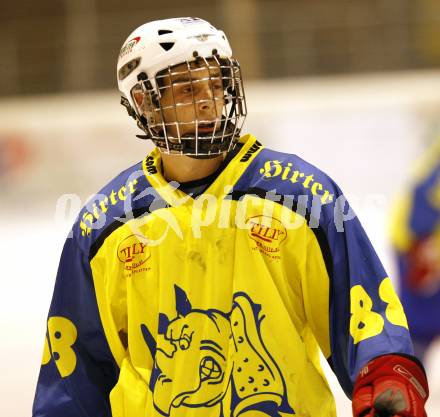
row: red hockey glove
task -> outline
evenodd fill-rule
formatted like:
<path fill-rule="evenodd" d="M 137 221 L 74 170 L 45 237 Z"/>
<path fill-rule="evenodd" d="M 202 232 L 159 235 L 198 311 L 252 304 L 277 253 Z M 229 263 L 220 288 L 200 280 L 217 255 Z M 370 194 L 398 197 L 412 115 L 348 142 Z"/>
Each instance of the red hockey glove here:
<path fill-rule="evenodd" d="M 426 417 L 425 404 L 429 394 L 427 379 L 423 368 L 414 361 L 406 357 L 392 354 L 379 357 L 369 362 L 360 372 L 355 382 L 352 405 L 353 417 Z"/>

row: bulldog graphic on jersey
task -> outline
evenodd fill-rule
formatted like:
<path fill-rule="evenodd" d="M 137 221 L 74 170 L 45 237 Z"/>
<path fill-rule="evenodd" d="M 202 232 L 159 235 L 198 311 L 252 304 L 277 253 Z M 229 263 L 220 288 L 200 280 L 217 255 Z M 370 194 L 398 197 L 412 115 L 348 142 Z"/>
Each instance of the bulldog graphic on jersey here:
<path fill-rule="evenodd" d="M 159 321 L 159 335 L 157 343 L 155 366 L 150 384 L 153 394 L 155 409 L 165 416 L 183 416 L 191 410 L 191 415 L 199 415 L 216 417 L 231 416 L 252 416 L 258 411 L 259 415 L 278 416 L 280 411 L 293 414 L 293 410 L 288 403 L 284 379 L 276 363 L 267 350 L 261 337 L 260 326 L 264 318 L 261 307 L 253 302 L 245 293 L 234 293 L 232 308 L 228 314 L 215 309 L 203 310 L 193 308 L 185 292 L 175 285 L 176 307 L 176 317 L 170 319 L 162 314 Z"/>

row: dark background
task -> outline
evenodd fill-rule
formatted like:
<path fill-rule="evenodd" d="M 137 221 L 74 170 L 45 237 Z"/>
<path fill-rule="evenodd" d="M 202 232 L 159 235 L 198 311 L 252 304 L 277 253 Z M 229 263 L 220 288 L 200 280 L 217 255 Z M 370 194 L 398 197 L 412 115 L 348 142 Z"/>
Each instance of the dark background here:
<path fill-rule="evenodd" d="M 0 96 L 78 91 L 115 88 L 115 69 L 118 52 L 123 42 L 132 30 L 147 21 L 171 17 L 194 16 L 204 18 L 227 33 L 236 56 L 242 63 L 247 79 L 253 79 L 389 71 L 440 67 L 440 0 L 224 0 L 220 2 L 194 0 L 157 2 L 134 0 L 42 0 L 36 1 L 24 0 L 17 2 L 0 0 L 0 42 L 1 54 L 0 77 Z"/>

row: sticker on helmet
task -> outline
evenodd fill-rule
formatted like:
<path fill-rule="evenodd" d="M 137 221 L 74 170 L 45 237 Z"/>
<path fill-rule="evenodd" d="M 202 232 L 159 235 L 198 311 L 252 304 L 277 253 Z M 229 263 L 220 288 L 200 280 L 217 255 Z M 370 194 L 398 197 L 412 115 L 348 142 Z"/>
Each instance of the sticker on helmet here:
<path fill-rule="evenodd" d="M 203 42 L 207 41 L 209 37 L 213 36 L 215 35 L 209 34 L 202 34 L 198 35 L 190 37 L 191 38 L 197 39 L 198 41 Z"/>
<path fill-rule="evenodd" d="M 179 19 L 180 21 L 183 25 L 187 25 L 203 23 L 203 20 L 198 18 L 188 17 L 186 18 L 181 18 Z"/>
<path fill-rule="evenodd" d="M 141 37 L 136 37 L 126 42 L 128 43 L 124 44 L 120 51 L 119 58 L 120 59 L 125 56 L 132 52 L 133 47 L 140 41 Z"/>

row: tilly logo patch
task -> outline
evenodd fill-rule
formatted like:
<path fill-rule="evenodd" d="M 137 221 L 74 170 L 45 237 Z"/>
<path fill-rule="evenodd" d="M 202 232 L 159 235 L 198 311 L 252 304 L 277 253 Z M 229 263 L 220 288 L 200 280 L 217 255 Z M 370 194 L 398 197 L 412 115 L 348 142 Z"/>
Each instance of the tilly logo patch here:
<path fill-rule="evenodd" d="M 124 263 L 124 269 L 130 271 L 138 269 L 140 267 L 150 258 L 151 254 L 150 250 L 145 243 L 142 243 L 143 237 L 136 235 L 130 235 L 123 240 L 118 246 L 117 253 L 118 258 L 120 262 Z"/>
<path fill-rule="evenodd" d="M 248 229 L 248 235 L 255 243 L 254 250 L 258 250 L 263 254 L 275 259 L 280 259 L 279 253 L 280 251 L 280 244 L 284 241 L 287 236 L 287 231 L 282 222 L 277 219 L 262 215 L 250 217 L 246 222 Z"/>

